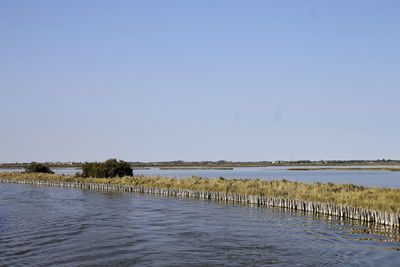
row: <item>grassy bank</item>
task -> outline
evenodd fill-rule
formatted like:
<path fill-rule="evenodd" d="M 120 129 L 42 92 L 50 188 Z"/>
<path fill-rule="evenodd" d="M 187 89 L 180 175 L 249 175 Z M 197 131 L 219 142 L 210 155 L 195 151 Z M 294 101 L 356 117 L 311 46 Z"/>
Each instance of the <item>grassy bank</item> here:
<path fill-rule="evenodd" d="M 83 182 L 97 183 L 164 188 L 175 188 L 204 191 L 223 192 L 265 196 L 269 197 L 284 198 L 333 204 L 356 207 L 387 212 L 400 213 L 400 189 L 382 188 L 372 188 L 349 184 L 317 183 L 310 184 L 283 180 L 237 179 L 215 179 L 195 177 L 185 178 L 155 177 L 157 176 L 139 176 L 116 178 L 111 179 L 103 178 L 77 178 L 71 175 L 41 174 L 19 173 L 1 173 L 0 178 L 31 180 L 59 181 L 66 182 Z"/>
<path fill-rule="evenodd" d="M 323 170 L 341 170 L 368 171 L 400 171 L 400 167 L 328 167 L 324 168 L 290 168 L 287 170 L 300 171 L 304 171 Z"/>

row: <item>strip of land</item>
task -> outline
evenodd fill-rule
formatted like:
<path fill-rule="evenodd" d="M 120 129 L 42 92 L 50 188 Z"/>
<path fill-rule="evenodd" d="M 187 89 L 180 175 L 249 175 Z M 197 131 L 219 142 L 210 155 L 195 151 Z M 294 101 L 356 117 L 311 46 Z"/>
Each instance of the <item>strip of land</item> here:
<path fill-rule="evenodd" d="M 342 170 L 361 171 L 400 171 L 400 167 L 320 167 L 316 168 L 312 167 L 313 168 L 288 168 L 288 170 L 299 171 L 305 171 L 324 170 Z"/>
<path fill-rule="evenodd" d="M 176 161 L 154 162 L 128 162 L 132 168 L 149 167 L 149 168 L 158 167 L 191 167 L 195 168 L 202 167 L 206 168 L 219 167 L 265 167 L 288 166 L 294 166 L 292 167 L 301 166 L 305 167 L 312 166 L 374 166 L 378 165 L 395 166 L 400 166 L 400 160 L 391 160 L 379 159 L 377 160 L 326 160 L 314 161 L 308 160 L 286 161 L 281 160 L 275 161 L 228 161 L 224 160 L 214 161 L 184 161 L 180 160 Z M 84 162 L 42 162 L 42 164 L 52 168 L 57 167 L 75 167 L 80 168 Z M 30 164 L 28 163 L 19 163 L 15 162 L 13 163 L 1 163 L 0 168 L 23 168 Z"/>
<path fill-rule="evenodd" d="M 225 179 L 221 177 L 216 179 L 196 177 L 178 178 L 151 176 L 128 176 L 120 178 L 81 178 L 70 175 L 44 174 L 42 173 L 23 173 L 1 173 L 0 177 L 8 179 L 33 180 L 44 181 L 67 182 L 90 183 L 150 187 L 153 188 L 182 189 L 213 192 L 217 192 L 250 195 L 259 196 L 316 202 L 367 209 L 393 213 L 400 213 L 400 189 L 386 188 L 373 188 L 350 184 L 316 183 L 311 184 L 284 180 L 237 179 Z"/>

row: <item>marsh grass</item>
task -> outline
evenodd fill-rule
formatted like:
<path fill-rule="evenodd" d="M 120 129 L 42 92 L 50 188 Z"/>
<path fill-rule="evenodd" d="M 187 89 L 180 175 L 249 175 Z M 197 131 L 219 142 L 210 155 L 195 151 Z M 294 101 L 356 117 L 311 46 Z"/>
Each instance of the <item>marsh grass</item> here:
<path fill-rule="evenodd" d="M 400 189 L 384 188 L 375 188 L 367 187 L 351 184 L 343 184 L 323 183 L 317 182 L 312 184 L 283 180 L 238 179 L 226 179 L 221 177 L 216 179 L 196 177 L 196 176 L 185 178 L 177 178 L 150 176 L 136 176 L 116 178 L 81 178 L 70 175 L 64 175 L 37 173 L 0 173 L 1 178 L 15 179 L 57 181 L 64 182 L 96 183 L 165 188 L 172 188 L 205 191 L 257 195 L 270 197 L 309 201 L 364 208 L 373 210 L 400 213 Z"/>

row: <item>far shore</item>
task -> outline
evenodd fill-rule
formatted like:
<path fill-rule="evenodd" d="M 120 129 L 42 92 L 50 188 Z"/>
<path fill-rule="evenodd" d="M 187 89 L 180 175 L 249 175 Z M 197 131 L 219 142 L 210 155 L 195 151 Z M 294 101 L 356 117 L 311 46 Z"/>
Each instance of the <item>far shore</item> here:
<path fill-rule="evenodd" d="M 400 160 L 375 160 L 371 161 L 365 160 L 349 160 L 347 161 L 270 161 L 250 162 L 210 161 L 188 162 L 182 161 L 178 162 L 174 161 L 168 162 L 128 162 L 133 169 L 161 168 L 164 169 L 168 168 L 171 169 L 187 169 L 191 168 L 202 169 L 223 169 L 228 168 L 251 167 L 293 167 L 297 169 L 296 167 L 308 169 L 310 170 L 315 167 L 315 169 L 326 166 L 328 168 L 332 166 L 334 167 L 371 166 L 371 168 L 380 168 L 377 166 L 385 166 L 389 168 L 400 168 Z M 43 165 L 52 168 L 80 168 L 84 162 L 74 162 L 70 163 L 64 162 L 44 162 Z M 0 168 L 7 169 L 24 168 L 30 163 L 0 163 Z"/>

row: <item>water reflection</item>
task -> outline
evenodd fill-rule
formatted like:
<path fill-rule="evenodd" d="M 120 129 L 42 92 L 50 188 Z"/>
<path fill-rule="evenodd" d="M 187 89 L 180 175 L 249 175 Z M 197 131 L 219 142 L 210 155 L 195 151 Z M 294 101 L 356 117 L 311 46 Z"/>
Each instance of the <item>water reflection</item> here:
<path fill-rule="evenodd" d="M 373 222 L 369 222 L 346 218 L 341 218 L 331 215 L 321 214 L 304 211 L 293 211 L 278 207 L 268 207 L 267 209 L 279 212 L 283 212 L 288 214 L 294 218 L 304 218 L 303 226 L 319 227 L 317 229 L 324 229 L 341 231 L 345 235 L 342 237 L 356 240 L 370 240 L 382 242 L 400 242 L 400 228 L 395 226 L 384 225 Z"/>

